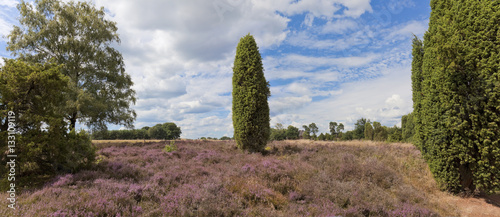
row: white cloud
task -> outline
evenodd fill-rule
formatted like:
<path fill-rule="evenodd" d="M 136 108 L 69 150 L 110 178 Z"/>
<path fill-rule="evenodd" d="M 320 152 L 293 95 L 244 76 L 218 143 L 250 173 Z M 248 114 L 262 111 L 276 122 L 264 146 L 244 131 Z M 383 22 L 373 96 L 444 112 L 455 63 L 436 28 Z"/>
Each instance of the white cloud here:
<path fill-rule="evenodd" d="M 269 103 L 271 116 L 273 116 L 281 114 L 286 111 L 293 111 L 303 107 L 304 106 L 312 102 L 312 98 L 306 95 L 298 97 L 293 97 L 273 98 Z"/>
<path fill-rule="evenodd" d="M 358 23 L 351 19 L 337 19 L 334 21 L 328 21 L 322 28 L 321 32 L 324 34 L 343 34 L 351 30 L 353 30 L 359 27 Z"/>
<path fill-rule="evenodd" d="M 3 6 L 15 8 L 19 2 L 16 0 L 3 0 L 0 2 L 0 6 Z"/>
<path fill-rule="evenodd" d="M 356 18 L 366 12 L 371 12 L 372 10 L 370 3 L 370 0 L 300 0 L 291 4 L 286 11 L 289 15 L 300 14 L 306 12 L 310 13 L 317 17 L 324 17 L 328 18 L 337 17 L 354 17 Z M 342 9 L 342 5 L 347 8 L 340 14 L 336 13 Z"/>
<path fill-rule="evenodd" d="M 15 22 L 15 16 L 12 15 L 17 11 L 16 6 L 18 2 L 14 0 L 2 0 L 2 2 L 0 2 L 0 42 L 4 41 L 8 41 L 6 37 L 11 31 Z"/>

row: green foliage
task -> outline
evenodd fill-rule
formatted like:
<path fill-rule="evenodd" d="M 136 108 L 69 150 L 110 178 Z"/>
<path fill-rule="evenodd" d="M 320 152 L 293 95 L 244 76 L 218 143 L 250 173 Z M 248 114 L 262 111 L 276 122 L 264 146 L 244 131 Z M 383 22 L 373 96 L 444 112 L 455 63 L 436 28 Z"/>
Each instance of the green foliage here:
<path fill-rule="evenodd" d="M 355 135 L 354 131 L 348 131 L 344 133 L 343 133 L 341 137 L 341 139 L 345 141 L 349 140 L 353 140 L 355 139 Z"/>
<path fill-rule="evenodd" d="M 181 133 L 181 129 L 174 123 L 167 122 L 169 123 L 158 124 L 153 127 L 144 127 L 140 129 L 126 130 L 113 130 L 109 131 L 105 129 L 103 130 L 94 131 L 92 134 L 92 138 L 96 140 L 114 140 L 118 139 L 123 140 L 151 139 L 162 139 L 169 140 L 176 139 L 180 138 Z"/>
<path fill-rule="evenodd" d="M 271 128 L 270 139 L 272 141 L 278 141 L 285 140 L 286 138 L 286 131 L 285 129 L 281 129 Z"/>
<path fill-rule="evenodd" d="M 365 125 L 364 134 L 364 138 L 367 140 L 373 140 L 374 134 L 374 130 L 370 122 L 367 122 Z"/>
<path fill-rule="evenodd" d="M 165 139 L 169 140 L 176 139 L 180 138 L 180 136 L 182 133 L 181 129 L 174 123 L 170 122 L 168 122 L 163 124 L 162 123 L 162 127 L 165 131 L 167 135 L 165 138 Z"/>
<path fill-rule="evenodd" d="M 317 137 L 317 140 L 321 141 L 325 141 L 326 139 L 325 135 L 322 133 Z"/>
<path fill-rule="evenodd" d="M 177 150 L 178 148 L 175 144 L 175 140 L 171 140 L 170 143 L 170 144 L 165 145 L 165 148 L 164 146 L 163 151 L 169 153 L 167 152 L 172 152 Z"/>
<path fill-rule="evenodd" d="M 16 161 L 20 171 L 15 174 L 19 175 L 20 185 L 29 184 L 29 180 L 34 178 L 33 175 L 49 175 L 61 172 L 74 172 L 88 167 L 95 161 L 95 150 L 88 135 L 84 132 L 76 133 L 74 131 L 68 132 L 67 124 L 61 111 L 65 108 L 65 95 L 72 92 L 69 86 L 69 78 L 60 72 L 61 67 L 51 63 L 43 64 L 32 64 L 17 60 L 6 60 L 5 64 L 0 70 L 0 138 L 0 152 L 6 153 L 7 149 L 6 137 L 8 124 L 7 115 L 9 111 L 15 112 L 16 135 L 16 150 L 18 157 Z M 5 155 L 1 157 L 2 165 L 6 165 Z M 6 167 L 1 167 L 0 172 L 4 174 Z"/>
<path fill-rule="evenodd" d="M 422 130 L 423 126 L 422 121 L 422 114 L 423 116 L 422 107 L 422 100 L 424 96 L 423 93 L 422 86 L 424 81 L 423 72 L 423 60 L 425 51 L 423 46 L 423 42 L 415 36 L 413 40 L 412 51 L 413 60 L 412 61 L 412 88 L 413 96 L 412 94 L 413 103 L 413 107 L 414 125 L 414 136 L 413 140 L 414 144 L 422 150 L 422 144 L 423 140 L 421 139 L 423 135 Z M 406 126 L 406 122 L 404 125 Z"/>
<path fill-rule="evenodd" d="M 415 120 L 414 113 L 410 113 L 410 114 L 402 116 L 402 141 L 407 142 L 413 142 L 414 140 L 413 138 L 415 134 Z"/>
<path fill-rule="evenodd" d="M 233 70 L 233 89 L 232 94 L 233 100 L 232 104 L 234 135 L 237 145 L 241 149 L 253 152 L 262 151 L 270 137 L 270 121 L 268 99 L 270 95 L 269 83 L 265 79 L 261 56 L 254 38 L 249 34 L 242 38 L 237 47 Z"/>
<path fill-rule="evenodd" d="M 357 121 L 355 124 L 354 135 L 354 139 L 364 139 L 364 133 L 365 125 L 366 123 L 370 123 L 370 120 L 364 119 L 366 118 L 362 118 L 358 120 Z"/>
<path fill-rule="evenodd" d="M 309 127 L 307 125 L 303 125 L 304 130 L 303 135 L 302 134 L 303 139 L 310 139 L 311 137 L 310 135 L 311 131 Z"/>
<path fill-rule="evenodd" d="M 318 131 L 319 130 L 315 123 L 311 123 L 309 126 L 310 131 L 313 135 L 311 136 L 314 138 L 316 138 L 317 135 L 316 134 Z"/>
<path fill-rule="evenodd" d="M 402 128 L 400 128 L 396 126 L 392 127 L 387 129 L 388 138 L 387 139 L 388 142 L 399 142 L 403 141 L 402 132 Z"/>
<path fill-rule="evenodd" d="M 331 138 L 327 140 L 332 140 L 340 138 L 342 138 L 342 136 L 339 136 L 342 132 L 344 129 L 344 125 L 341 123 L 337 124 L 337 122 L 330 122 L 329 125 L 329 129 L 331 133 Z"/>
<path fill-rule="evenodd" d="M 221 141 L 227 140 L 231 140 L 231 138 L 226 136 L 221 137 L 219 140 L 223 140 Z"/>
<path fill-rule="evenodd" d="M 70 87 L 72 91 L 65 95 L 66 103 L 62 113 L 70 122 L 70 128 L 74 130 L 76 121 L 82 122 L 93 128 L 106 129 L 106 123 L 121 124 L 132 128 L 136 113 L 130 108 L 131 103 L 135 103 L 135 93 L 131 88 L 133 84 L 129 75 L 125 71 L 122 55 L 110 45 L 120 41 L 117 32 L 116 23 L 105 19 L 105 8 L 96 9 L 91 3 L 83 2 L 72 2 L 66 3 L 56 0 L 37 0 L 33 3 L 21 1 L 18 7 L 21 16 L 19 20 L 20 26 L 15 26 L 10 34 L 7 49 L 12 52 L 13 56 L 18 57 L 24 61 L 35 63 L 45 63 L 52 60 L 61 65 L 61 70 L 70 80 Z"/>
<path fill-rule="evenodd" d="M 431 11 L 428 31 L 424 37 L 423 63 L 418 59 L 423 55 L 418 40 L 414 40 L 412 75 L 415 122 L 415 144 L 419 147 L 428 163 L 434 176 L 444 189 L 454 192 L 473 191 L 477 189 L 487 192 L 492 192 L 500 189 L 500 116 L 500 46 L 500 1 L 490 1 L 462 0 L 457 1 L 445 0 L 431 0 Z"/>
<path fill-rule="evenodd" d="M 149 137 L 155 139 L 166 139 L 167 135 L 167 133 L 165 129 L 163 128 L 162 124 L 157 124 L 149 129 L 148 132 Z"/>
<path fill-rule="evenodd" d="M 373 140 L 378 141 L 386 141 L 388 137 L 387 127 L 383 126 L 378 122 L 374 121 L 376 122 L 373 122 L 373 132 L 374 130 L 373 136 Z"/>
<path fill-rule="evenodd" d="M 271 128 L 270 139 L 270 140 L 274 141 L 287 140 L 285 139 L 291 140 L 298 139 L 299 137 L 299 129 L 293 126 L 289 125 L 288 128 L 285 129 L 282 124 L 280 124 L 278 123 L 275 128 Z"/>
<path fill-rule="evenodd" d="M 337 122 L 330 122 L 329 125 L 329 129 L 332 135 L 338 134 L 337 133 L 337 129 L 338 125 Z"/>
<path fill-rule="evenodd" d="M 334 140 L 334 138 L 331 134 L 327 133 L 325 133 L 325 140 L 332 141 L 330 140 Z"/>
<path fill-rule="evenodd" d="M 286 131 L 286 137 L 287 139 L 292 140 L 299 139 L 299 129 L 293 126 L 289 125 Z"/>

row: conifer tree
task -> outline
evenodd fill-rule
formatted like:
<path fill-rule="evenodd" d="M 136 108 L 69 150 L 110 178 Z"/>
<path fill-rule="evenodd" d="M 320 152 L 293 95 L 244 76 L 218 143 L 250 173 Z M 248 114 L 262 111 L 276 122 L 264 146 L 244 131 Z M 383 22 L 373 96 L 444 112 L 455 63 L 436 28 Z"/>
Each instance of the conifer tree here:
<path fill-rule="evenodd" d="M 233 89 L 232 94 L 233 100 L 232 104 L 234 135 L 237 145 L 240 149 L 247 150 L 254 152 L 263 150 L 270 136 L 270 121 L 268 101 L 270 94 L 269 84 L 266 80 L 264 74 L 264 70 L 260 53 L 257 45 L 253 36 L 249 34 L 242 38 L 237 47 L 233 70 Z"/>
<path fill-rule="evenodd" d="M 500 106 L 500 37 L 500 1 L 459 0 L 431 0 L 432 9 L 428 31 L 424 37 L 424 49 L 422 71 L 418 71 L 418 61 L 419 55 L 415 55 L 415 42 L 414 47 L 413 84 L 416 121 L 416 143 L 426 159 L 434 176 L 444 189 L 455 193 L 479 190 L 492 192 L 500 188 Z M 418 72 L 422 72 L 420 81 Z"/>
<path fill-rule="evenodd" d="M 417 147 L 422 148 L 422 144 L 423 140 L 421 130 L 422 132 L 422 123 L 421 125 L 422 118 L 420 117 L 421 113 L 422 105 L 422 100 L 423 96 L 422 89 L 423 75 L 422 68 L 423 64 L 424 52 L 423 42 L 416 36 L 414 36 L 412 54 L 413 58 L 412 63 L 412 77 L 413 103 L 413 107 L 414 111 L 412 115 L 415 123 L 414 130 L 414 137 L 418 138 L 413 141 Z M 405 125 L 410 121 L 406 120 Z"/>

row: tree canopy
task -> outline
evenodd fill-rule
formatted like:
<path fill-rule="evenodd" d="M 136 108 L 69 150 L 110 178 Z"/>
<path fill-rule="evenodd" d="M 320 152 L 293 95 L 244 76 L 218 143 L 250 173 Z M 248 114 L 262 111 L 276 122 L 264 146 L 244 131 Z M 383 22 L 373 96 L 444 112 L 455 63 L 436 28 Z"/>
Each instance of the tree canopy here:
<path fill-rule="evenodd" d="M 119 124 L 132 127 L 136 114 L 130 107 L 135 101 L 135 91 L 131 89 L 133 84 L 130 77 L 125 71 L 123 57 L 112 45 L 120 42 L 117 30 L 116 23 L 105 19 L 105 8 L 96 9 L 91 3 L 83 2 L 76 3 L 72 1 L 67 3 L 56 0 L 36 0 L 33 4 L 23 1 L 19 3 L 18 8 L 20 12 L 19 26 L 15 26 L 10 34 L 7 49 L 11 51 L 14 56 L 24 61 L 36 63 L 46 63 L 53 60 L 58 64 L 62 64 L 61 70 L 70 80 L 69 86 L 72 91 L 66 95 L 66 104 L 63 113 L 66 119 L 70 121 L 70 128 L 74 129 L 77 121 L 81 122 L 92 128 L 106 128 L 106 123 Z"/>
<path fill-rule="evenodd" d="M 95 161 L 95 149 L 91 143 L 89 137 L 83 132 L 77 133 L 73 130 L 68 132 L 67 124 L 64 120 L 63 110 L 66 102 L 66 95 L 71 92 L 69 85 L 69 78 L 61 73 L 62 66 L 53 63 L 39 64 L 27 63 L 20 60 L 11 60 L 6 60 L 4 67 L 0 68 L 0 151 L 6 153 L 8 147 L 6 142 L 8 126 L 7 114 L 14 113 L 14 121 L 16 136 L 14 154 L 19 155 L 16 159 L 19 171 L 16 170 L 21 186 L 29 183 L 37 177 L 29 177 L 34 174 L 43 175 L 52 175 L 59 172 L 74 172 L 80 169 L 87 168 Z M 4 154 L 0 159 L 2 163 L 6 165 L 7 158 Z M 6 166 L 2 166 L 0 172 L 5 173 Z M 3 189 L 5 182 L 2 180 L 1 185 Z"/>

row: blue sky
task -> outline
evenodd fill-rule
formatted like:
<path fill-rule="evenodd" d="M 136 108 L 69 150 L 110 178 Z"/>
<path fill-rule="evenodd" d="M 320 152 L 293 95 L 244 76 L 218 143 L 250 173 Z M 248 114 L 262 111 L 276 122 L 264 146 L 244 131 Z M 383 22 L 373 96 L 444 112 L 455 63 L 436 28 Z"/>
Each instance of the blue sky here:
<path fill-rule="evenodd" d="M 138 100 L 134 107 L 137 113 L 136 128 L 167 122 L 174 122 L 182 128 L 182 138 L 188 138 L 232 136 L 231 89 L 232 66 L 238 40 L 248 33 L 254 35 L 262 55 L 266 78 L 271 84 L 271 96 L 269 100 L 272 127 L 277 123 L 299 127 L 315 122 L 321 132 L 328 132 L 328 122 L 333 121 L 344 123 L 346 130 L 352 129 L 357 119 L 364 117 L 387 126 L 400 125 L 401 116 L 412 111 L 411 88 L 411 40 L 414 34 L 421 38 L 427 29 L 430 12 L 429 1 L 405 0 L 202 0 L 179 1 L 149 0 L 94 0 L 97 6 L 106 8 L 108 19 L 116 21 L 121 42 L 116 48 L 121 51 L 125 61 L 127 71 L 132 77 Z M 17 0 L 2 0 L 0 4 L 0 35 L 8 35 L 19 16 L 16 6 Z M 10 53 L 5 50 L 7 38 L 0 38 L 0 56 L 10 58 Z M 121 126 L 108 126 L 118 130 Z"/>

